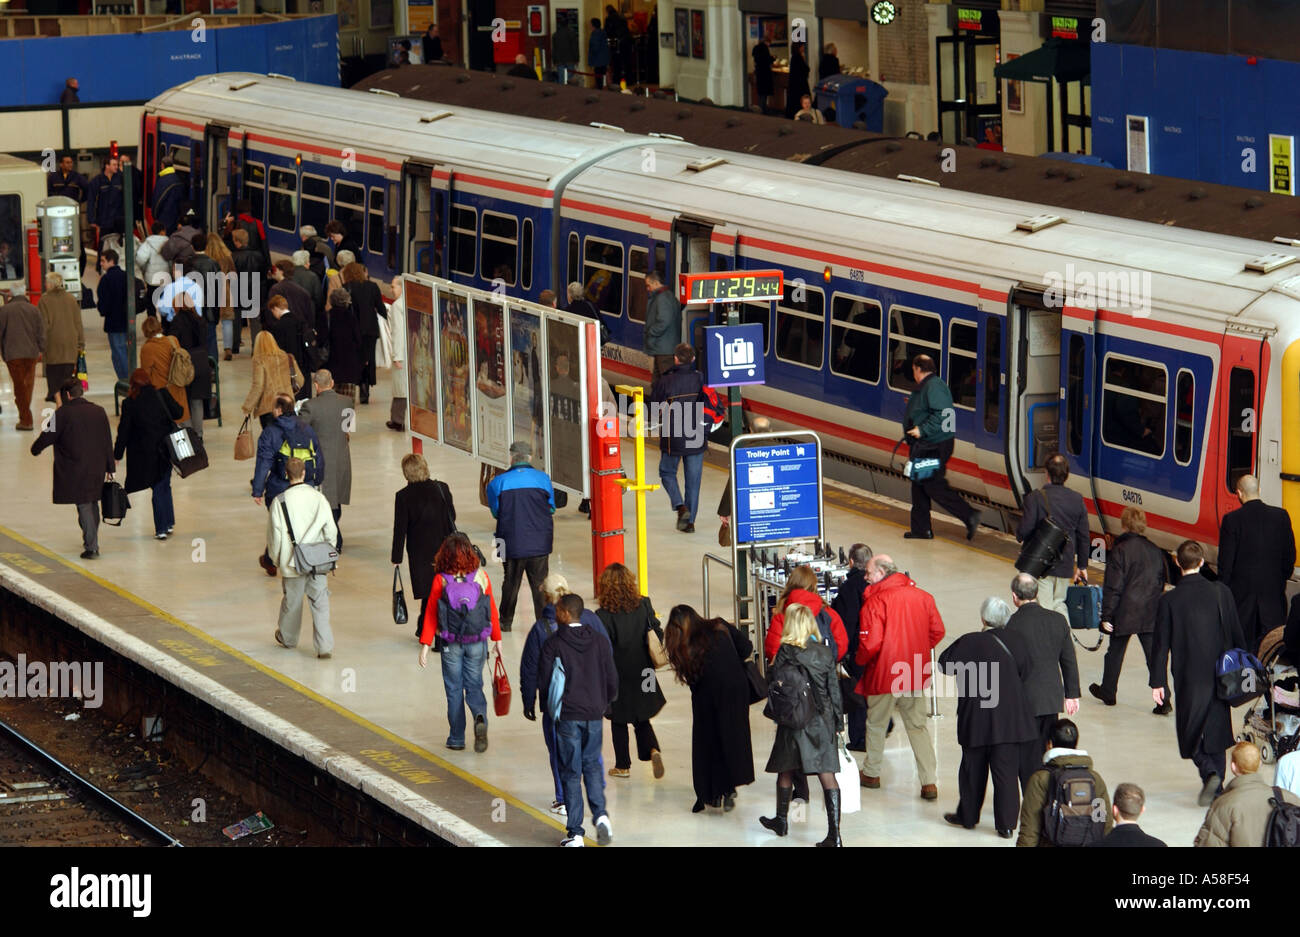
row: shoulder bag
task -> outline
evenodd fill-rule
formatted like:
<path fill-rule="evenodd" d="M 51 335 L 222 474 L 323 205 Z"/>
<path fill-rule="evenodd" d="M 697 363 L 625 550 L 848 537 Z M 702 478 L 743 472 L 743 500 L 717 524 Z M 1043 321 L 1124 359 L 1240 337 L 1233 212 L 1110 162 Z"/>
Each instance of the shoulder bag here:
<path fill-rule="evenodd" d="M 645 638 L 647 650 L 654 670 L 659 670 L 669 665 L 669 658 L 662 640 L 650 621 L 647 620 Z"/>
<path fill-rule="evenodd" d="M 293 564 L 301 575 L 322 575 L 335 569 L 337 559 L 339 554 L 333 543 L 323 541 L 311 543 L 298 543 L 294 534 L 286 502 L 281 495 L 280 504 L 292 546 Z"/>
<path fill-rule="evenodd" d="M 1015 569 L 1041 579 L 1060 558 L 1062 550 L 1069 539 L 1069 535 L 1052 517 L 1050 502 L 1043 489 L 1039 489 L 1038 493 L 1043 501 L 1045 516 L 1039 520 L 1030 536 L 1025 542 L 1015 563 Z"/>
<path fill-rule="evenodd" d="M 408 612 L 400 572 L 400 566 L 394 566 L 392 613 L 395 624 L 403 625 L 408 623 Z"/>
<path fill-rule="evenodd" d="M 234 460 L 247 460 L 253 458 L 255 454 L 255 448 L 250 429 L 250 417 L 246 415 L 236 437 L 234 448 Z"/>
<path fill-rule="evenodd" d="M 292 355 L 286 353 L 286 357 L 288 364 L 288 371 L 293 395 L 297 394 L 301 387 L 300 383 L 294 379 L 295 363 Z"/>
<path fill-rule="evenodd" d="M 1232 708 L 1241 705 L 1262 695 L 1268 690 L 1268 679 L 1265 669 L 1259 660 L 1247 650 L 1229 647 L 1230 638 L 1224 625 L 1221 611 L 1219 617 L 1222 644 L 1225 649 L 1219 656 L 1216 663 L 1216 696 Z"/>

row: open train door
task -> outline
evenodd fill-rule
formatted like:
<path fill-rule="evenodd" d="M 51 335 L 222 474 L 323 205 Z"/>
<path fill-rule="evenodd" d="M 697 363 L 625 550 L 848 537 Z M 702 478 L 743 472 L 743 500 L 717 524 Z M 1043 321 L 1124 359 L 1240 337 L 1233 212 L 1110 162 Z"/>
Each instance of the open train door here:
<path fill-rule="evenodd" d="M 1235 323 L 1229 322 L 1224 336 L 1219 374 L 1220 425 L 1223 429 L 1220 447 L 1221 460 L 1215 483 L 1216 503 L 1219 518 L 1241 506 L 1235 494 L 1236 481 L 1244 474 L 1258 475 L 1258 420 L 1260 411 L 1260 376 L 1264 373 L 1266 344 L 1259 330 L 1248 325 L 1237 328 Z"/>
<path fill-rule="evenodd" d="M 443 254 L 446 195 L 452 173 L 445 170 L 439 171 L 431 164 L 408 161 L 403 165 L 400 187 L 401 210 L 399 220 L 399 243 L 403 245 L 400 263 L 402 272 L 443 276 L 445 268 Z M 435 186 L 439 189 L 435 200 Z"/>
<path fill-rule="evenodd" d="M 235 200 L 240 196 L 232 191 L 231 170 L 232 163 L 230 150 L 232 130 L 228 125 L 208 124 L 205 129 L 204 145 L 207 161 L 202 174 L 202 181 L 204 196 L 199 205 L 199 213 L 205 213 L 199 222 L 214 231 L 228 212 L 233 212 Z M 242 143 L 243 133 L 239 131 L 232 135 Z"/>
<path fill-rule="evenodd" d="M 714 241 L 715 233 L 724 231 L 725 227 L 709 221 L 679 216 L 673 219 L 671 230 L 672 254 L 670 268 L 671 277 L 664 285 L 676 294 L 681 274 L 705 272 L 712 270 L 712 255 L 716 249 Z M 697 348 L 697 355 L 704 345 L 704 326 L 711 324 L 709 306 L 696 306 L 684 310 L 682 339 Z M 727 257 L 734 259 L 734 232 L 731 240 L 733 247 L 725 252 Z"/>
<path fill-rule="evenodd" d="M 1062 411 L 1083 398 L 1071 395 L 1066 381 L 1068 356 L 1063 346 L 1063 308 L 1049 308 L 1042 285 L 1021 283 L 1009 292 L 1007 308 L 1007 369 L 1006 468 L 1013 498 L 1020 504 L 1028 493 L 1046 482 L 1045 463 L 1049 456 L 1062 449 Z M 1086 451 L 1070 454 L 1072 473 L 1077 462 L 1083 476 L 1088 475 Z M 1081 445 L 1090 446 L 1090 434 L 1084 432 Z"/>

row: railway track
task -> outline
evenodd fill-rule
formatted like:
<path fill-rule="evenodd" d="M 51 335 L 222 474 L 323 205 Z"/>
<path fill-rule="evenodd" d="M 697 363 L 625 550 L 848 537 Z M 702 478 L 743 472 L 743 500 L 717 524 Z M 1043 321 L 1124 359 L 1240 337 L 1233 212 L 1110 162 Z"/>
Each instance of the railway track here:
<path fill-rule="evenodd" d="M 0 719 L 0 845 L 36 846 L 45 845 L 182 846 L 180 842 L 83 777 Z"/>

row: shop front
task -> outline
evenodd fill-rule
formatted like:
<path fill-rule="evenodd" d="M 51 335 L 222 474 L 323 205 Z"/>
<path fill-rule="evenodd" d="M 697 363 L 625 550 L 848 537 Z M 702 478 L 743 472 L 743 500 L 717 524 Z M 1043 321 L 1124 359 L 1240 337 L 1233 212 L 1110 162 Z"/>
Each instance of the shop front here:
<path fill-rule="evenodd" d="M 971 138 L 984 147 L 1000 149 L 1002 136 L 1001 82 L 996 79 L 994 71 L 1000 61 L 1000 26 L 997 0 L 972 0 L 948 8 L 950 34 L 936 37 L 936 72 L 939 134 L 944 142 L 955 144 Z"/>
<path fill-rule="evenodd" d="M 745 81 L 745 106 L 750 107 L 757 106 L 769 112 L 778 113 L 784 111 L 788 81 L 789 31 L 787 0 L 740 0 L 739 5 L 743 19 Z M 759 73 L 765 61 L 770 62 L 771 84 L 770 93 L 760 93 L 769 89 L 759 87 L 762 82 Z M 766 52 L 754 53 L 760 44 L 766 45 Z"/>
<path fill-rule="evenodd" d="M 1040 17 L 1045 41 L 1039 48 L 1002 63 L 994 70 L 999 82 L 1006 81 L 1006 106 L 1009 114 L 1022 114 L 1027 106 L 1045 107 L 1044 136 L 1040 151 L 1087 153 L 1091 151 L 1090 87 L 1091 52 L 1084 26 L 1078 18 L 1046 15 Z M 1038 83 L 1044 87 L 1045 94 L 1029 96 L 1027 83 Z"/>

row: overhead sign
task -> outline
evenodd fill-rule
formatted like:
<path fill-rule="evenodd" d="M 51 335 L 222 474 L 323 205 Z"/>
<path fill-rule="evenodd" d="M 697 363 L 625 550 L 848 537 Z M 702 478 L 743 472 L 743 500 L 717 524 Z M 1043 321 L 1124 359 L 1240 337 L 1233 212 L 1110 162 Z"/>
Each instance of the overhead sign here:
<path fill-rule="evenodd" d="M 723 387 L 765 383 L 763 324 L 752 323 L 735 326 L 711 326 L 705 328 L 706 358 L 706 383 L 713 387 Z"/>
<path fill-rule="evenodd" d="M 1270 135 L 1270 191 L 1275 194 L 1295 195 L 1295 185 L 1293 165 L 1294 153 L 1294 137 L 1287 135 Z"/>
<path fill-rule="evenodd" d="M 800 433 L 778 443 L 771 439 L 775 434 L 740 437 L 732 449 L 732 472 L 735 503 L 735 544 L 746 545 L 822 539 L 822 523 L 820 442 L 814 433 Z M 748 440 L 760 438 L 763 444 L 751 445 Z"/>
<path fill-rule="evenodd" d="M 1051 19 L 1051 37 L 1056 38 L 1079 39 L 1079 22 L 1076 17 L 1054 16 Z"/>

